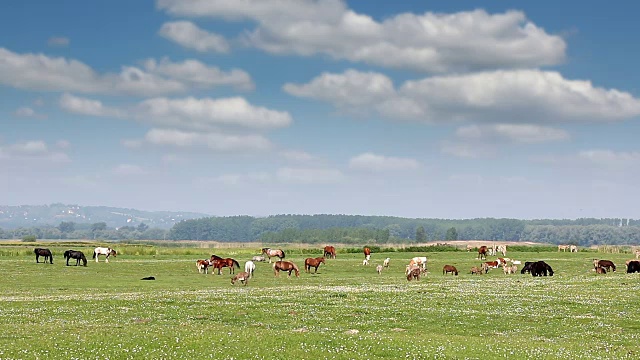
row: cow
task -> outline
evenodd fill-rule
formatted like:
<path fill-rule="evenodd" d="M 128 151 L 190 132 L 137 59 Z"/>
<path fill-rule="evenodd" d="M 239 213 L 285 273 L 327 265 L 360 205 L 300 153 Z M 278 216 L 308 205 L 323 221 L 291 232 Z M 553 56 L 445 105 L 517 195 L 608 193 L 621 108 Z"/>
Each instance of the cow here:
<path fill-rule="evenodd" d="M 630 261 L 627 267 L 627 273 L 640 273 L 640 261 L 634 260 L 632 261 Z"/>
<path fill-rule="evenodd" d="M 601 260 L 595 259 L 593 260 L 594 268 L 601 267 L 605 268 L 607 271 L 611 271 L 615 272 L 616 271 L 616 267 L 614 263 L 612 261 L 606 260 Z"/>
<path fill-rule="evenodd" d="M 542 276 L 553 276 L 554 272 L 553 270 L 546 262 L 542 261 L 537 261 L 531 265 L 531 275 L 535 277 Z"/>
<path fill-rule="evenodd" d="M 445 265 L 443 268 L 443 275 L 447 275 L 445 274 L 450 273 L 453 275 L 457 276 L 458 274 L 458 272 L 455 266 L 449 265 Z"/>

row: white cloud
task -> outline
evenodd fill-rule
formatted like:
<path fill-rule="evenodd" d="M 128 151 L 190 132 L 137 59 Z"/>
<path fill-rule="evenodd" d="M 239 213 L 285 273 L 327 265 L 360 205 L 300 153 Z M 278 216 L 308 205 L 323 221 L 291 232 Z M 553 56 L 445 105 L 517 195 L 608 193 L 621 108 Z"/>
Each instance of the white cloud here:
<path fill-rule="evenodd" d="M 508 141 L 516 143 L 537 143 L 553 141 L 559 141 L 569 139 L 569 135 L 565 130 L 555 128 L 528 124 L 491 124 L 487 125 L 472 125 L 460 127 L 456 130 L 456 136 L 461 139 L 492 142 L 499 141 Z"/>
<path fill-rule="evenodd" d="M 229 50 L 229 45 L 223 36 L 205 31 L 189 21 L 176 21 L 164 23 L 159 31 L 160 35 L 170 40 L 175 42 L 184 47 L 202 52 L 210 52 L 227 53 Z"/>
<path fill-rule="evenodd" d="M 566 42 L 559 36 L 549 34 L 526 18 L 525 13 L 518 11 L 508 11 L 504 13 L 490 14 L 483 10 L 468 11 L 448 14 L 427 12 L 423 14 L 403 13 L 378 21 L 365 14 L 360 14 L 348 8 L 344 1 L 334 0 L 319 1 L 311 0 L 250 0 L 229 2 L 225 0 L 157 0 L 157 7 L 173 15 L 221 18 L 230 21 L 252 20 L 257 24 L 254 30 L 246 34 L 245 41 L 249 44 L 274 54 L 295 54 L 305 56 L 324 54 L 334 58 L 389 67 L 431 72 L 441 72 L 453 70 L 473 70 L 494 68 L 535 67 L 561 63 L 565 57 Z"/>
<path fill-rule="evenodd" d="M 163 146 L 171 146 L 180 148 L 199 147 L 204 147 L 214 151 L 223 152 L 257 152 L 270 150 L 273 146 L 271 142 L 263 136 L 254 134 L 244 135 L 209 132 L 205 133 L 199 132 L 189 132 L 172 129 L 152 129 L 144 136 L 144 142 L 148 144 Z"/>
<path fill-rule="evenodd" d="M 48 39 L 48 45 L 52 47 L 65 47 L 69 46 L 70 42 L 70 39 L 66 37 L 58 36 L 53 36 Z"/>
<path fill-rule="evenodd" d="M 243 185 L 257 183 L 264 183 L 269 181 L 273 178 L 270 174 L 262 172 L 253 172 L 255 173 L 241 174 L 233 173 L 220 175 L 212 178 L 206 179 L 200 179 L 200 183 L 217 183 L 229 186 Z"/>
<path fill-rule="evenodd" d="M 282 151 L 281 150 L 280 155 L 284 157 L 285 159 L 298 162 L 308 162 L 314 160 L 315 158 L 314 156 L 308 153 L 303 151 L 293 150 L 288 150 L 286 151 Z"/>
<path fill-rule="evenodd" d="M 67 154 L 58 150 L 51 150 L 45 142 L 40 140 L 31 140 L 29 141 L 19 142 L 12 144 L 4 145 L 0 145 L 0 159 L 9 160 L 25 161 L 28 160 L 40 160 L 50 162 L 58 163 L 71 162 Z"/>
<path fill-rule="evenodd" d="M 368 152 L 356 156 L 350 159 L 349 163 L 349 167 L 353 169 L 377 172 L 390 172 L 411 170 L 415 170 L 420 167 L 420 163 L 415 159 L 396 157 L 389 157 Z"/>
<path fill-rule="evenodd" d="M 283 88 L 286 92 L 294 96 L 311 98 L 324 101 L 331 103 L 340 108 L 368 106 L 385 100 L 395 95 L 395 91 L 393 83 L 387 76 L 377 73 L 369 72 L 360 72 L 349 68 L 344 74 L 338 74 L 324 73 L 317 77 L 307 84 L 298 85 L 290 83 L 285 84 Z"/>
<path fill-rule="evenodd" d="M 149 60 L 145 63 L 149 69 L 147 71 L 131 66 L 122 66 L 120 73 L 98 73 L 89 66 L 77 60 L 58 57 L 51 57 L 41 54 L 19 54 L 0 47 L 0 83 L 20 89 L 46 91 L 58 91 L 91 94 L 131 95 L 148 97 L 174 93 L 184 93 L 193 87 L 206 88 L 221 85 L 229 85 L 244 89 L 250 89 L 253 85 L 248 75 L 242 71 L 235 69 L 228 73 L 221 71 L 217 68 L 208 66 L 194 60 L 187 60 L 181 63 L 172 63 L 164 58 L 159 64 Z M 195 72 L 202 72 L 202 75 L 211 78 L 195 80 Z"/>
<path fill-rule="evenodd" d="M 122 117 L 125 115 L 118 109 L 105 106 L 100 101 L 74 96 L 65 92 L 61 97 L 59 103 L 60 107 L 64 110 L 71 113 L 94 116 L 113 117 Z"/>
<path fill-rule="evenodd" d="M 218 86 L 232 86 L 241 90 L 253 90 L 255 86 L 249 74 L 243 70 L 235 69 L 225 72 L 214 66 L 208 66 L 197 60 L 189 59 L 182 62 L 171 62 L 168 58 L 163 58 L 159 62 L 151 58 L 145 62 L 145 68 L 148 72 L 160 75 L 202 88 L 208 88 Z"/>
<path fill-rule="evenodd" d="M 288 112 L 274 110 L 250 104 L 247 100 L 241 97 L 221 98 L 217 99 L 207 98 L 200 99 L 192 97 L 179 99 L 161 98 L 153 98 L 145 100 L 130 108 L 119 108 L 104 106 L 101 101 L 80 97 L 64 93 L 59 102 L 60 107 L 69 112 L 78 114 L 132 119 L 157 126 L 175 128 L 184 130 L 217 131 L 222 127 L 238 130 L 267 130 L 275 128 L 288 127 L 292 122 L 292 118 Z"/>
<path fill-rule="evenodd" d="M 134 176 L 143 175 L 147 173 L 148 172 L 141 167 L 141 166 L 130 164 L 119 164 L 112 170 L 113 174 L 123 176 Z"/>
<path fill-rule="evenodd" d="M 266 129 L 286 127 L 291 124 L 292 119 L 289 113 L 252 105 L 245 99 L 241 97 L 236 97 L 216 99 L 206 98 L 200 99 L 190 97 L 181 99 L 155 98 L 143 101 L 136 107 L 136 117 L 143 121 L 170 127 L 194 130 L 210 130 L 220 126 L 227 126 L 251 129 Z"/>
<path fill-rule="evenodd" d="M 361 78 L 370 77 L 369 82 L 380 82 L 381 74 L 360 72 L 350 70 L 342 74 L 324 74 L 303 85 L 286 84 L 285 89 L 291 94 L 326 101 L 341 109 L 350 104 L 356 111 L 376 111 L 384 117 L 434 123 L 458 121 L 478 121 L 494 123 L 523 123 L 611 121 L 626 119 L 640 114 L 640 100 L 627 92 L 595 87 L 588 81 L 564 79 L 559 73 L 539 70 L 520 70 L 481 72 L 472 74 L 428 77 L 420 80 L 406 82 L 393 92 L 386 88 L 387 99 L 382 101 L 378 88 L 352 86 L 356 77 L 359 83 L 368 83 Z M 350 102 L 349 98 L 362 100 Z"/>
<path fill-rule="evenodd" d="M 312 184 L 321 184 L 338 183 L 344 181 L 344 176 L 342 172 L 336 169 L 324 168 L 299 168 L 286 167 L 278 169 L 276 176 L 280 181 L 287 183 Z"/>
<path fill-rule="evenodd" d="M 496 148 L 494 144 L 480 143 L 471 143 L 456 141 L 446 140 L 442 142 L 440 149 L 443 153 L 455 156 L 456 157 L 470 159 L 474 159 L 494 156 L 496 152 Z"/>
<path fill-rule="evenodd" d="M 70 147 L 71 145 L 71 143 L 69 141 L 65 140 L 58 140 L 55 145 L 57 147 L 61 149 L 66 149 Z"/>
<path fill-rule="evenodd" d="M 640 163 L 640 152 L 636 151 L 622 152 L 605 149 L 594 149 L 590 150 L 585 150 L 578 152 L 577 157 L 578 159 L 595 165 L 602 166 L 629 167 L 637 167 Z"/>
<path fill-rule="evenodd" d="M 36 112 L 33 108 L 29 107 L 21 107 L 17 109 L 16 109 L 13 114 L 14 116 L 23 117 L 28 117 L 33 118 L 44 119 L 48 117 L 44 114 L 43 114 Z"/>

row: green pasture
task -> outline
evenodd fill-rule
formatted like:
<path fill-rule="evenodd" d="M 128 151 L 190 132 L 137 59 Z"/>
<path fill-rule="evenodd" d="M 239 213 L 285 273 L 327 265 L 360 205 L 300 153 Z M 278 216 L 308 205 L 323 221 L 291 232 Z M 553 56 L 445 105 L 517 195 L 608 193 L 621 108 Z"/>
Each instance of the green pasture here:
<path fill-rule="evenodd" d="M 274 277 L 269 263 L 257 263 L 256 273 L 247 286 L 231 284 L 227 268 L 223 275 L 199 274 L 194 261 L 214 254 L 237 259 L 241 266 L 255 254 L 251 249 L 159 249 L 152 247 L 122 247 L 121 254 L 109 263 L 91 261 L 92 246 L 51 245 L 55 264 L 36 264 L 31 247 L 3 246 L 0 251 L 0 359 L 424 359 L 475 359 L 498 358 L 523 359 L 637 359 L 640 355 L 640 274 L 625 274 L 624 261 L 631 258 L 629 254 L 534 252 L 510 252 L 506 256 L 523 261 L 544 260 L 557 272 L 553 277 L 534 278 L 528 275 L 504 275 L 501 269 L 482 275 L 469 275 L 469 269 L 480 264 L 475 253 L 459 252 L 406 253 L 402 252 L 373 253 L 370 266 L 362 266 L 363 254 L 342 253 L 319 268 L 317 275 L 303 272 L 303 258 L 321 256 L 321 251 L 305 253 L 293 251 L 286 256 L 301 268 L 300 278 Z M 428 256 L 430 272 L 418 282 L 406 281 L 404 267 L 413 256 Z M 70 247 L 86 252 L 89 261 L 87 267 L 65 266 L 61 253 Z M 610 259 L 618 265 L 618 272 L 599 276 L 591 271 L 593 257 Z M 442 275 L 442 268 L 446 264 L 457 266 L 460 276 Z M 390 256 L 390 267 L 378 276 L 374 267 Z M 154 276 L 156 281 L 141 281 L 145 276 Z"/>

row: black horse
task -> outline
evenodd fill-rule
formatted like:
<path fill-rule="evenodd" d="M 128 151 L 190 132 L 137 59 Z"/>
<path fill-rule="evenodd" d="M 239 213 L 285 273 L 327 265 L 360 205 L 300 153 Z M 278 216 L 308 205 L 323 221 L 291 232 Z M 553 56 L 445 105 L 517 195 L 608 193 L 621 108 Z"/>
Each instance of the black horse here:
<path fill-rule="evenodd" d="M 52 263 L 53 265 L 53 259 L 52 254 L 50 250 L 45 248 L 36 248 L 35 247 L 34 252 L 36 256 L 36 262 L 39 263 L 39 257 L 42 256 L 44 257 L 44 263 L 46 263 L 48 259 L 51 265 Z"/>
<path fill-rule="evenodd" d="M 630 261 L 627 267 L 627 273 L 633 273 L 637 272 L 640 273 L 640 262 L 638 261 Z"/>
<path fill-rule="evenodd" d="M 64 252 L 64 257 L 66 260 L 66 265 L 69 266 L 69 259 L 76 259 L 76 265 L 74 266 L 78 266 L 81 260 L 83 262 L 83 266 L 87 267 L 87 260 L 83 252 L 80 251 L 68 250 Z"/>
<path fill-rule="evenodd" d="M 531 269 L 532 265 L 536 262 L 526 262 L 525 261 L 524 266 L 521 271 L 521 274 L 530 273 L 531 273 Z"/>
<path fill-rule="evenodd" d="M 553 276 L 554 273 L 552 268 L 546 263 L 543 261 L 537 261 L 531 265 L 531 275 L 535 277 L 540 276 Z"/>

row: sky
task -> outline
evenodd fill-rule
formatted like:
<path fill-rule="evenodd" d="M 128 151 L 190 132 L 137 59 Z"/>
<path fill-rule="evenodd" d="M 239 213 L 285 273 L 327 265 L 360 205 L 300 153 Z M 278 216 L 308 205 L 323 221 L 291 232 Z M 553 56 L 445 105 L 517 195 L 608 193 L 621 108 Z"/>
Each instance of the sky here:
<path fill-rule="evenodd" d="M 197 211 L 213 215 L 336 214 L 385 215 L 418 218 L 552 218 L 613 217 L 639 218 L 640 130 L 640 48 L 637 44 L 639 4 L 625 2 L 625 8 L 598 1 L 473 2 L 427 1 L 256 0 L 50 1 L 8 0 L 0 5 L 0 205 L 60 203 L 111 206 L 151 210 Z"/>

